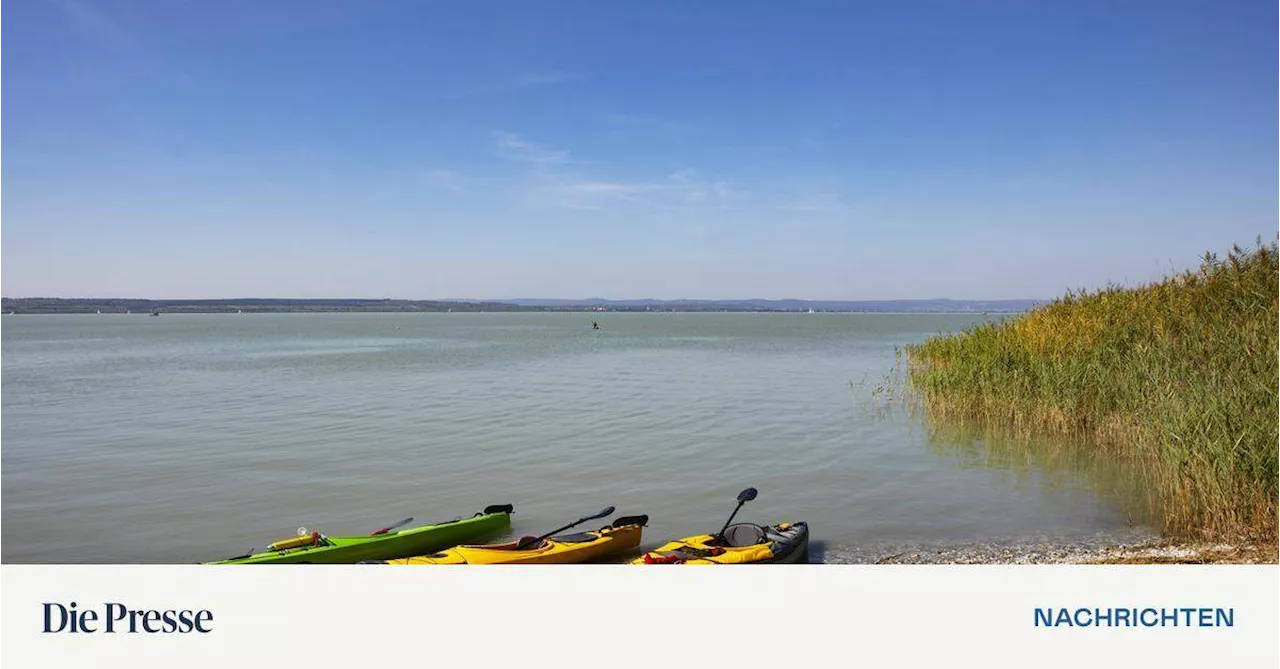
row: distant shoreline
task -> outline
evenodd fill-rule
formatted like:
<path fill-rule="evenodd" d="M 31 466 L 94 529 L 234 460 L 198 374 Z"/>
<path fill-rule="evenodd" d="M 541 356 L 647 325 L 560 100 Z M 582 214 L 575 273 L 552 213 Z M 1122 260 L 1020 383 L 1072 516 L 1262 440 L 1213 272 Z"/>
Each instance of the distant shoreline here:
<path fill-rule="evenodd" d="M 5 314 L 116 314 L 241 313 L 374 313 L 523 312 L 632 313 L 636 312 L 831 313 L 937 313 L 942 314 L 1019 313 L 1035 306 L 1041 300 L 948 300 L 820 301 L 792 300 L 604 300 L 594 299 L 578 301 L 567 300 L 459 301 L 377 299 L 308 299 L 262 298 L 163 300 L 120 298 L 3 298 L 1 310 Z"/>

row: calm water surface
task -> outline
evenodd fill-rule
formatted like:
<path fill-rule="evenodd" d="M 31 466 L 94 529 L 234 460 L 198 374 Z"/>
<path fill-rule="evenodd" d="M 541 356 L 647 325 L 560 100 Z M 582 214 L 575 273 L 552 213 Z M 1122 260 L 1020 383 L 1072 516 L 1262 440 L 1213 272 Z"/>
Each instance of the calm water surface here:
<path fill-rule="evenodd" d="M 200 561 L 238 553 L 293 534 L 299 525 L 336 534 L 365 533 L 408 515 L 423 521 L 449 519 L 494 503 L 515 503 L 515 534 L 540 533 L 607 505 L 652 516 L 645 543 L 718 529 L 741 488 L 755 485 L 761 493 L 739 516 L 759 523 L 802 518 L 812 524 L 815 560 L 856 561 L 892 545 L 1079 537 L 1130 531 L 1133 522 L 1099 480 L 1098 467 L 1058 467 L 972 442 L 949 446 L 906 412 L 872 412 L 868 392 L 892 367 L 895 347 L 973 324 L 982 316 L 851 314 L 518 314 L 369 314 L 4 316 L 3 321 L 3 561 L 9 562 L 163 563 Z"/>

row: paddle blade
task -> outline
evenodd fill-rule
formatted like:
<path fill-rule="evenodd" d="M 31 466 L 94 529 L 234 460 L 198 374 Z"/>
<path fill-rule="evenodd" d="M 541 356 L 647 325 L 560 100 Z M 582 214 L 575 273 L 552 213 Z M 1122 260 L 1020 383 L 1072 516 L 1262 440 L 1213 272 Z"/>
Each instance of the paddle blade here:
<path fill-rule="evenodd" d="M 409 523 L 413 521 L 413 517 L 409 517 L 374 532 L 369 536 L 375 536 L 382 535 Z"/>
<path fill-rule="evenodd" d="M 608 506 L 596 514 L 585 517 L 578 522 L 581 522 L 602 518 L 613 514 L 615 510 L 615 506 Z"/>
<path fill-rule="evenodd" d="M 748 488 L 744 490 L 737 496 L 737 500 L 742 503 L 753 500 L 757 497 L 757 490 L 754 488 Z"/>
<path fill-rule="evenodd" d="M 241 560 L 246 559 L 253 556 L 254 551 L 253 547 L 245 553 L 241 555 L 236 556 L 222 559 L 222 562 L 237 560 Z"/>

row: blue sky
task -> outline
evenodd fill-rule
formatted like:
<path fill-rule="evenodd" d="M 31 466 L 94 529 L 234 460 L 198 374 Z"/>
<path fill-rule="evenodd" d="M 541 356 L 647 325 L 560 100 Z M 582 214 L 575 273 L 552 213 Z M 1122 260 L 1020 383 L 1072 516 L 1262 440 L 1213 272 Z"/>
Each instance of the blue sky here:
<path fill-rule="evenodd" d="M 1051 297 L 1069 288 L 1148 280 L 1195 263 L 1200 253 L 1277 236 L 1277 10 L 1274 2 L 871 2 L 787 3 L 183 2 L 31 0 L 5 3 L 3 27 L 3 295 L 182 297 L 789 297 L 822 299 Z"/>

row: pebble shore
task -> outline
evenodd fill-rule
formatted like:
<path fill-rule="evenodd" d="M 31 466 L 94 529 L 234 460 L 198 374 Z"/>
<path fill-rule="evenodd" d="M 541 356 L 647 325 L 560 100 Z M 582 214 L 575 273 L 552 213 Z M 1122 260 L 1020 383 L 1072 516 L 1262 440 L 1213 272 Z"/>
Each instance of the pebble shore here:
<path fill-rule="evenodd" d="M 1049 539 L 1030 541 L 1001 541 L 959 544 L 929 544 L 886 546 L 851 549 L 835 547 L 816 552 L 815 561 L 831 564 L 1158 564 L 1277 564 L 1277 545 L 1175 542 L 1142 531 L 1125 536 L 1105 535 L 1065 540 Z"/>
<path fill-rule="evenodd" d="M 1275 547 L 1271 547 L 1269 558 L 1265 547 L 1224 544 L 1171 544 L 1163 542 L 1154 542 L 1148 544 L 1095 547 L 1075 547 L 1028 545 L 1020 546 L 968 546 L 928 552 L 907 552 L 886 556 L 877 560 L 875 564 L 1221 564 L 1276 564 Z"/>

